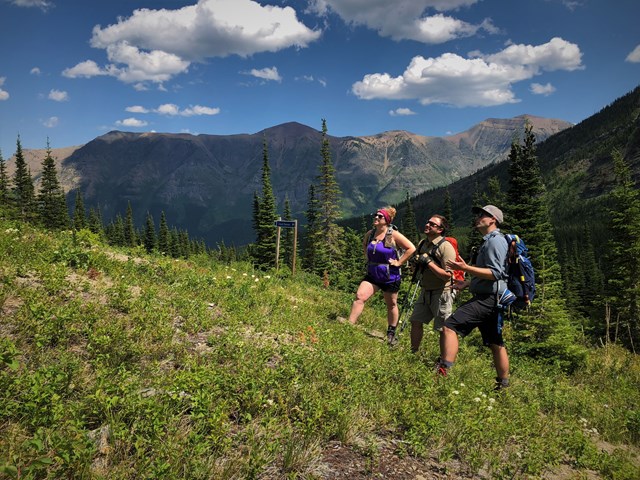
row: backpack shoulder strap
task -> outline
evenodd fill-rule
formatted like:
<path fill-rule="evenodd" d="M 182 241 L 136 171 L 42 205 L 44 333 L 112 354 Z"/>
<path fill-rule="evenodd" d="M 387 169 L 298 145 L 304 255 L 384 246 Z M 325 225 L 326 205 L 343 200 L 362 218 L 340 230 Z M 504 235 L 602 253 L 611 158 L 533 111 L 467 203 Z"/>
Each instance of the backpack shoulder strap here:
<path fill-rule="evenodd" d="M 436 257 L 436 253 L 439 247 L 446 241 L 447 241 L 445 237 L 443 236 L 440 241 L 436 244 L 434 244 L 430 251 L 428 255 L 441 267 L 440 260 Z"/>

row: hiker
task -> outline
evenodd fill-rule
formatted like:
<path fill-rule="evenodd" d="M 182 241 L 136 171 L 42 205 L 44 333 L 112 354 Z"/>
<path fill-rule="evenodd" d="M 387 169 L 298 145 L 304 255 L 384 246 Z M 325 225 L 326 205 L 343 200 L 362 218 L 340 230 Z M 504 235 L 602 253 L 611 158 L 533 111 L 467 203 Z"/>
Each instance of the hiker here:
<path fill-rule="evenodd" d="M 396 209 L 387 205 L 377 211 L 373 219 L 373 228 L 365 234 L 363 243 L 364 253 L 367 263 L 367 274 L 358 287 L 349 318 L 350 324 L 355 324 L 362 312 L 366 301 L 375 293 L 381 289 L 387 308 L 387 342 L 392 345 L 395 341 L 395 332 L 399 317 L 397 298 L 401 282 L 401 275 L 400 268 L 413 254 L 415 250 L 414 244 L 396 229 L 391 223 L 396 214 Z M 397 249 L 404 250 L 400 257 Z"/>
<path fill-rule="evenodd" d="M 441 332 L 445 319 L 451 315 L 454 295 L 452 293 L 452 270 L 446 267 L 448 261 L 455 261 L 456 255 L 454 247 L 444 236 L 448 226 L 445 216 L 435 214 L 426 222 L 424 230 L 427 239 L 420 242 L 415 253 L 415 268 L 418 269 L 416 278 L 420 279 L 421 291 L 409 320 L 411 324 L 411 352 L 416 353 L 420 346 L 424 331 L 424 326 L 433 320 L 433 329 Z"/>
<path fill-rule="evenodd" d="M 477 327 L 481 332 L 483 343 L 490 347 L 496 372 L 496 391 L 509 386 L 509 360 L 499 326 L 499 311 L 497 307 L 498 296 L 506 289 L 506 262 L 508 247 L 499 227 L 503 220 L 502 210 L 493 205 L 487 205 L 481 208 L 473 207 L 475 227 L 483 236 L 483 242 L 477 252 L 473 265 L 469 265 L 463 260 L 446 262 L 448 267 L 454 270 L 461 270 L 473 276 L 471 281 L 456 282 L 455 289 L 462 289 L 468 287 L 473 295 L 471 299 L 462 305 L 445 321 L 440 340 L 440 358 L 435 366 L 438 374 L 446 376 L 448 371 L 453 365 L 457 356 L 459 343 L 457 335 L 464 337 Z"/>

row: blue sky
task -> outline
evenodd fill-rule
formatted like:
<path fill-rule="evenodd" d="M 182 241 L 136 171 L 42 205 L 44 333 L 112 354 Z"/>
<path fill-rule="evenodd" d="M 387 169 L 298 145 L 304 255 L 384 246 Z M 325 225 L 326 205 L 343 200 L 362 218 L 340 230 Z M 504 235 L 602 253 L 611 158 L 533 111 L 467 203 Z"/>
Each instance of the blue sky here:
<path fill-rule="evenodd" d="M 111 130 L 212 134 L 254 133 L 280 123 L 295 121 L 320 129 L 324 117 L 331 136 L 370 135 L 389 130 L 406 130 L 420 135 L 441 136 L 460 132 L 487 118 L 507 118 L 526 113 L 578 123 L 640 84 L 640 2 L 636 0 L 195 0 L 0 0 L 0 149 L 5 159 L 14 153 L 18 134 L 24 148 L 44 148 L 48 137 L 52 148 L 83 144 Z"/>

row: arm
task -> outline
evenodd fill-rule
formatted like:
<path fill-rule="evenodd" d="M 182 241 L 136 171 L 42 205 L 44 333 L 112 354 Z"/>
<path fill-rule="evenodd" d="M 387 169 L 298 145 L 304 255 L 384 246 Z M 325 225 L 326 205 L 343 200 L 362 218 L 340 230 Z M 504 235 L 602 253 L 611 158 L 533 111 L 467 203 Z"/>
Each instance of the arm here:
<path fill-rule="evenodd" d="M 495 281 L 496 279 L 493 272 L 490 268 L 486 268 L 469 265 L 463 260 L 459 261 L 452 260 L 454 261 L 449 260 L 447 263 L 447 267 L 453 270 L 460 270 L 482 279 Z"/>
<path fill-rule="evenodd" d="M 426 264 L 426 268 L 430 269 L 432 273 L 445 282 L 451 280 L 452 273 L 450 268 L 445 269 L 439 266 L 438 262 L 431 260 Z M 448 261 L 455 260 L 456 256 L 452 245 L 448 242 L 443 242 L 442 247 L 443 252 L 441 257 L 438 261 L 446 266 Z"/>
<path fill-rule="evenodd" d="M 363 249 L 365 261 L 368 261 L 367 249 L 368 239 L 370 238 L 372 230 L 368 230 L 363 239 Z"/>
<path fill-rule="evenodd" d="M 395 230 L 392 232 L 393 239 L 397 246 L 405 250 L 405 251 L 401 258 L 397 260 L 388 260 L 390 265 L 399 267 L 403 265 L 414 253 L 416 249 L 415 245 L 401 233 Z"/>

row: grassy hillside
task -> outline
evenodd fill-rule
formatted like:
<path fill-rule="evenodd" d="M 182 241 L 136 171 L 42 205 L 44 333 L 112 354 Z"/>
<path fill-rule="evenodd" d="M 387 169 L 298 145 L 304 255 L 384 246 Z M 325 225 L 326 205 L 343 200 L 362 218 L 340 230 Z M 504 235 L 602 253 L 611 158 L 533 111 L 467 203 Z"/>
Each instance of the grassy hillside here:
<path fill-rule="evenodd" d="M 499 395 L 492 392 L 493 373 L 489 355 L 475 335 L 462 342 L 457 365 L 447 379 L 434 378 L 431 365 L 437 354 L 437 337 L 429 334 L 419 355 L 409 354 L 407 332 L 397 348 L 390 351 L 374 333 L 385 328 L 382 302 L 367 304 L 360 327 L 347 326 L 339 320 L 348 313 L 352 297 L 323 288 L 319 279 L 302 275 L 294 279 L 274 273 L 265 275 L 244 264 L 223 265 L 204 257 L 186 262 L 108 248 L 89 233 L 52 233 L 0 219 L 0 478 L 218 479 L 503 478 L 640 478 L 640 362 L 637 357 L 613 346 L 590 351 L 586 365 L 570 377 L 524 358 L 512 357 L 513 387 Z"/>

